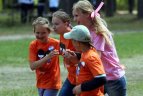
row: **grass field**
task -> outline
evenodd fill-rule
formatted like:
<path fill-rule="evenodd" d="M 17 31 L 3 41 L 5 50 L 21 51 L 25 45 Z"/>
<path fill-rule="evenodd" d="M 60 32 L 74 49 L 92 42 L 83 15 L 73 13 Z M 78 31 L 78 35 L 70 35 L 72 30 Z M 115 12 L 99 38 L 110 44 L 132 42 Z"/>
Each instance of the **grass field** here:
<path fill-rule="evenodd" d="M 37 94 L 37 90 L 35 87 L 35 76 L 34 72 L 31 71 L 28 64 L 28 47 L 29 43 L 33 38 L 34 37 L 31 38 L 32 31 L 31 24 L 24 25 L 26 26 L 20 25 L 11 27 L 7 27 L 5 26 L 0 28 L 0 57 L 0 96 L 38 96 Z M 114 33 L 114 38 L 117 49 L 118 54 L 120 58 L 122 65 L 123 63 L 126 67 L 127 86 L 127 90 L 128 96 L 142 96 L 143 92 L 142 90 L 143 88 L 143 75 L 142 71 L 143 67 L 142 61 L 143 63 L 143 49 L 142 51 L 143 46 L 142 42 L 143 34 L 143 22 L 142 20 L 138 21 L 139 20 L 135 21 L 134 16 L 129 17 L 125 16 L 125 20 L 121 15 L 120 19 L 119 17 L 115 17 L 111 19 L 110 18 L 106 18 L 107 22 L 109 22 L 109 27 Z M 8 39 L 2 39 L 2 36 L 11 35 L 15 35 L 19 34 L 22 36 L 25 34 L 30 36 L 30 38 L 16 39 L 17 40 L 10 39 L 6 37 L 4 37 Z M 63 80 L 65 79 L 66 75 L 66 70 L 61 63 L 61 73 Z M 50 35 L 54 37 L 56 36 L 52 35 Z M 125 21 L 120 21 L 123 20 Z"/>
<path fill-rule="evenodd" d="M 0 42 L 0 54 L 0 79 L 0 96 L 29 96 L 35 94 L 34 96 L 36 96 L 37 92 L 34 86 L 35 82 L 35 77 L 34 72 L 32 72 L 29 68 L 27 58 L 28 51 L 28 46 L 29 42 L 33 39 L 21 39 L 21 40 L 1 41 Z M 119 56 L 121 59 L 121 63 L 125 64 L 126 68 L 127 79 L 128 83 L 128 91 L 127 91 L 129 95 L 127 96 L 142 96 L 143 92 L 141 91 L 143 87 L 142 88 L 143 82 L 143 76 L 142 72 L 143 64 L 142 66 L 143 58 L 142 60 L 143 56 L 142 57 L 143 52 L 141 49 L 143 46 L 142 42 L 139 41 L 141 41 L 143 37 L 143 33 L 139 32 L 141 33 L 135 32 L 137 33 L 128 33 L 122 34 L 124 33 L 116 34 L 115 33 L 114 37 L 117 49 Z M 61 66 L 62 72 L 62 77 L 65 78 L 66 76 L 66 69 Z"/>

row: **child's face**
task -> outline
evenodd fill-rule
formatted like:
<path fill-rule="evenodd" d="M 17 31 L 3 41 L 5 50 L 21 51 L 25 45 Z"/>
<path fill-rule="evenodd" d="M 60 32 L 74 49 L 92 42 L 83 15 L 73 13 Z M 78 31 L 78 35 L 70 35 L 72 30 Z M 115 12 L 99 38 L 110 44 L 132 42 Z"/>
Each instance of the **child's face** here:
<path fill-rule="evenodd" d="M 80 47 L 80 43 L 78 41 L 72 40 L 72 43 L 74 47 L 76 50 L 76 51 L 81 52 L 82 51 Z"/>
<path fill-rule="evenodd" d="M 35 35 L 36 39 L 40 40 L 42 42 L 47 42 L 47 37 L 49 36 L 50 32 L 47 28 L 41 25 L 36 25 L 35 28 Z"/>
<path fill-rule="evenodd" d="M 87 20 L 88 22 L 89 16 L 86 14 L 84 14 L 80 11 L 78 11 L 76 10 L 74 8 L 72 13 L 74 17 L 74 21 L 78 22 L 76 23 L 80 25 L 81 23 L 81 25 L 85 25 L 86 27 L 87 23 Z"/>
<path fill-rule="evenodd" d="M 64 34 L 65 31 L 67 27 L 67 23 L 65 23 L 60 19 L 56 17 L 53 17 L 52 20 L 53 27 L 54 31 L 58 34 Z"/>

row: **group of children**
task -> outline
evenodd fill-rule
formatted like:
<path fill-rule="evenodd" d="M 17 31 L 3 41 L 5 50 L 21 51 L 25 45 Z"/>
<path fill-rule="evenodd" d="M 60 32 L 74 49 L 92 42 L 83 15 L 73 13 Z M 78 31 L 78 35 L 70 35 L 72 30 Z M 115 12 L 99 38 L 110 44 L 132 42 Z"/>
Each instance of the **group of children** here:
<path fill-rule="evenodd" d="M 49 23 L 47 19 L 42 17 L 38 17 L 33 23 L 33 28 L 36 39 L 31 42 L 29 46 L 29 60 L 30 68 L 36 72 L 37 85 L 39 96 L 104 96 L 105 92 L 110 96 L 126 96 L 126 87 L 125 72 L 120 63 L 112 37 L 112 33 L 108 30 L 105 23 L 97 11 L 94 11 L 92 4 L 87 0 L 81 0 L 73 5 L 73 16 L 78 25 L 72 28 L 69 15 L 63 11 L 58 11 L 54 12 L 52 17 L 52 21 L 53 29 L 50 28 Z M 63 61 L 64 65 L 67 69 L 68 73 L 67 77 L 63 84 L 61 83 L 60 72 L 59 55 L 63 56 Z M 56 39 L 48 37 L 51 31 L 53 31 L 60 35 L 60 40 L 56 40 Z"/>

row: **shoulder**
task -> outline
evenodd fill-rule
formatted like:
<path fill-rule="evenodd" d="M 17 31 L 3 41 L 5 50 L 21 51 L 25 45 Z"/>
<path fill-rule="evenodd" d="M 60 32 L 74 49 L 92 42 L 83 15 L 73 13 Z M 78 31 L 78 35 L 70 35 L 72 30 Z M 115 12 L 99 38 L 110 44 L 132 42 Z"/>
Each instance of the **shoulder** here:
<path fill-rule="evenodd" d="M 53 38 L 49 38 L 49 42 L 53 43 L 57 43 L 58 45 L 59 41 L 60 40 Z"/>
<path fill-rule="evenodd" d="M 34 41 L 31 41 L 29 45 L 29 49 L 32 50 L 36 49 L 38 44 L 37 40 L 32 40 Z"/>
<path fill-rule="evenodd" d="M 98 60 L 99 58 L 97 51 L 93 48 L 91 49 L 90 49 L 87 55 L 87 61 L 90 61 L 91 62 L 95 60 Z"/>
<path fill-rule="evenodd" d="M 34 40 L 30 42 L 30 45 L 36 45 L 37 44 L 37 40 Z"/>

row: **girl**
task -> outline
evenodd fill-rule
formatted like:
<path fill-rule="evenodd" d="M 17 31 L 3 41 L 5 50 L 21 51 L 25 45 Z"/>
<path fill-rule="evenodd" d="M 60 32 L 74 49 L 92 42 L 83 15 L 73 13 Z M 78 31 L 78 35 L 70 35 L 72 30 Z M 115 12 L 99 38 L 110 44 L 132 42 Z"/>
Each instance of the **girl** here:
<path fill-rule="evenodd" d="M 59 54 L 59 52 L 55 50 L 58 50 L 59 48 L 59 41 L 55 39 L 51 38 L 48 38 L 48 37 L 50 33 L 49 22 L 46 18 L 38 17 L 33 23 L 35 38 L 36 36 L 36 40 L 34 40 L 30 43 L 29 48 L 29 60 L 30 68 L 36 72 L 37 88 L 38 88 L 39 96 L 56 96 L 58 92 L 58 91 L 61 87 L 60 70 L 59 64 L 59 60 L 58 56 L 54 56 Z"/>
<path fill-rule="evenodd" d="M 78 25 L 74 27 L 73 28 L 70 32 L 64 34 L 64 38 L 68 39 L 72 39 L 72 42 L 76 50 L 77 51 L 82 53 L 81 56 L 80 62 L 78 64 L 77 71 L 76 76 L 77 74 L 77 85 L 74 87 L 73 92 L 75 94 L 79 96 L 104 96 L 103 87 L 103 86 L 106 81 L 106 77 L 102 63 L 99 56 L 98 56 L 97 52 L 93 46 L 91 45 L 90 34 L 89 30 L 85 26 L 81 25 Z"/>
<path fill-rule="evenodd" d="M 99 13 L 98 15 L 98 11 L 99 9 L 94 11 L 93 8 L 93 7 L 89 1 L 87 0 L 81 0 L 74 4 L 73 8 L 73 12 L 74 20 L 79 24 L 85 25 L 90 31 L 91 37 L 91 39 L 93 43 L 93 45 L 96 49 L 97 50 L 100 57 L 104 66 L 107 77 L 107 81 L 108 80 L 106 85 L 107 87 L 107 92 L 109 96 L 126 96 L 126 87 L 125 72 L 123 68 L 121 67 L 120 63 L 116 50 L 112 37 L 112 33 L 108 30 L 104 23 L 105 23 L 100 17 Z"/>
<path fill-rule="evenodd" d="M 67 49 L 73 50 L 73 51 L 75 50 L 72 44 L 71 40 L 66 40 L 63 36 L 64 33 L 71 31 L 70 18 L 68 14 L 62 11 L 56 11 L 54 14 L 53 12 L 52 21 L 54 31 L 58 34 L 60 34 L 60 40 L 61 44 L 65 46 L 64 50 Z M 66 80 L 65 81 L 59 94 L 59 96 L 74 96 L 74 93 L 73 95 L 72 90 L 76 84 L 76 68 L 75 63 L 72 63 L 70 59 L 66 58 L 67 56 L 64 57 L 64 60 L 64 64 L 68 71 L 68 75 Z"/>

